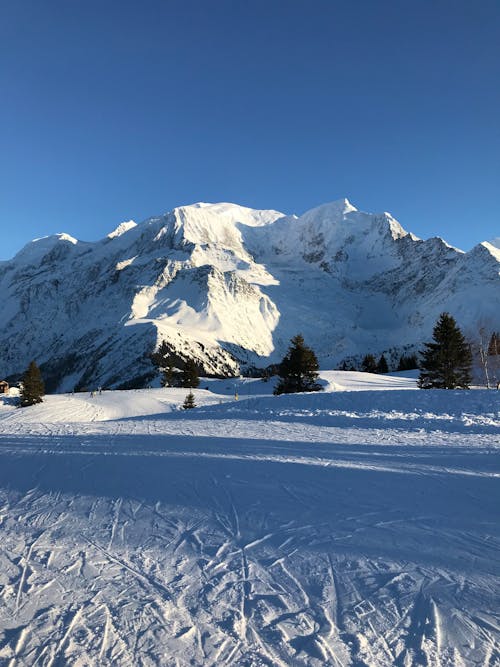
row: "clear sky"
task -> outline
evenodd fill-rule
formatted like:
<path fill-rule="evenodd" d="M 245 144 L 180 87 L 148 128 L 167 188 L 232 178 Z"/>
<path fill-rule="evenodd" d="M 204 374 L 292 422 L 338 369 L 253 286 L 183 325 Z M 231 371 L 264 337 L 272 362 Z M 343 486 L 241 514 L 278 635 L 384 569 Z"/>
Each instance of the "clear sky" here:
<path fill-rule="evenodd" d="M 359 208 L 372 212 L 388 210 L 409 230 L 424 238 L 437 235 L 466 250 L 479 241 L 500 236 L 500 0 L 182 0 L 19 0 L 3 3 L 0 30 L 0 259 L 7 259 L 33 238 L 63 231 L 83 240 L 98 240 L 125 219 L 138 221 L 194 201 L 231 201 L 257 208 L 271 208 L 298 214 L 317 205 L 346 196 Z"/>

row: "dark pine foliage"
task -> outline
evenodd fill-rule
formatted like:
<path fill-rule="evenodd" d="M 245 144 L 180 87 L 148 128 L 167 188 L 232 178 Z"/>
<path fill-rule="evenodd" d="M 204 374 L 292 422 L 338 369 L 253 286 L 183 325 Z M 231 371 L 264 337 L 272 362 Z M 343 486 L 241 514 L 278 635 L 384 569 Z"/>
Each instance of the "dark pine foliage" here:
<path fill-rule="evenodd" d="M 193 359 L 188 359 L 185 363 L 181 379 L 182 383 L 182 387 L 189 388 L 194 388 L 198 387 L 200 382 L 197 367 Z"/>
<path fill-rule="evenodd" d="M 372 354 L 366 354 L 362 361 L 361 367 L 363 372 L 376 373 L 378 372 L 377 367 L 377 362 Z"/>
<path fill-rule="evenodd" d="M 416 355 L 412 354 L 407 356 L 403 355 L 400 357 L 398 366 L 397 370 L 400 371 L 413 370 L 418 368 L 418 360 Z"/>
<path fill-rule="evenodd" d="M 162 341 L 159 347 L 156 351 L 151 354 L 151 361 L 157 368 L 162 369 L 168 365 L 170 357 L 170 349 L 166 342 Z"/>
<path fill-rule="evenodd" d="M 173 387 L 175 383 L 175 370 L 173 364 L 169 363 L 163 370 L 160 382 L 162 387 Z"/>
<path fill-rule="evenodd" d="M 387 362 L 385 356 L 382 354 L 377 364 L 377 368 L 376 372 L 380 374 L 385 374 L 389 371 Z"/>
<path fill-rule="evenodd" d="M 20 393 L 20 406 L 25 407 L 37 404 L 42 402 L 45 389 L 40 370 L 35 362 L 31 361 L 22 378 L 22 387 Z"/>
<path fill-rule="evenodd" d="M 162 387 L 171 387 L 176 386 L 178 378 L 175 369 L 175 359 L 168 345 L 165 341 L 162 341 L 157 351 L 153 352 L 150 357 L 152 362 L 161 374 L 160 383 Z"/>
<path fill-rule="evenodd" d="M 420 388 L 432 388 L 453 389 L 460 388 L 467 389 L 471 381 L 472 356 L 470 346 L 465 339 L 454 318 L 444 311 L 440 316 L 433 330 L 433 342 L 425 343 L 425 348 L 421 353 L 420 376 L 418 382 Z"/>
<path fill-rule="evenodd" d="M 195 398 L 191 390 L 186 396 L 182 407 L 184 410 L 191 409 L 196 407 Z"/>
<path fill-rule="evenodd" d="M 491 337 L 488 347 L 488 356 L 500 355 L 500 332 L 494 332 Z"/>
<path fill-rule="evenodd" d="M 317 358 L 313 350 L 305 345 L 303 335 L 299 334 L 291 339 L 291 344 L 286 355 L 279 366 L 278 374 L 280 379 L 274 391 L 275 394 L 321 391 L 322 387 L 317 383 L 319 366 Z"/>

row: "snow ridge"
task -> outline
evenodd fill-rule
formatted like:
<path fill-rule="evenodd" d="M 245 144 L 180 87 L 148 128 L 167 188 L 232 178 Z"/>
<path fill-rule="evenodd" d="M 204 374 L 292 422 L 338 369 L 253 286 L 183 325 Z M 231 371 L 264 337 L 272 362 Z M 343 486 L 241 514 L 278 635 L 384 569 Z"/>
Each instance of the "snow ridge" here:
<path fill-rule="evenodd" d="M 107 238 L 111 238 L 110 239 L 118 237 L 137 226 L 137 224 L 132 220 L 120 223 L 114 231 L 108 234 Z"/>

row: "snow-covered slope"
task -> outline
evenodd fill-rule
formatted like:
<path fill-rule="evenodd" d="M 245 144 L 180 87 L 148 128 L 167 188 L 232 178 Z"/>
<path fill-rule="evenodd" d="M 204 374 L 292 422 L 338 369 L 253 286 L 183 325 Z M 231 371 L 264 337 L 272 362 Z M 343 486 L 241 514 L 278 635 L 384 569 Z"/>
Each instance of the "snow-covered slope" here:
<path fill-rule="evenodd" d="M 62 390 L 80 386 L 119 386 L 126 383 L 147 385 L 153 372 L 147 355 L 163 339 L 180 358 L 195 357 L 206 373 L 239 373 L 240 363 L 263 366 L 280 360 L 292 335 L 301 331 L 325 367 L 359 355 L 415 348 L 430 336 L 435 319 L 444 309 L 452 312 L 466 331 L 476 332 L 478 325 L 500 329 L 500 250 L 486 241 L 465 254 L 437 238 L 424 241 L 405 231 L 390 214 L 364 214 L 344 199 L 314 209 L 297 218 L 274 211 L 259 211 L 228 203 L 182 206 L 163 216 L 137 224 L 132 221 L 122 223 L 104 239 L 95 243 L 80 242 L 63 233 L 31 242 L 11 260 L 0 264 L 0 322 L 0 375 L 8 377 L 22 371 L 32 357 L 41 364 L 49 387 Z"/>
<path fill-rule="evenodd" d="M 43 404 L 19 411 L 0 400 L 0 664 L 8 667 L 202 665 L 328 667 L 446 667 L 500 665 L 500 568 L 499 481 L 500 415 L 497 391 L 412 391 L 409 380 L 356 373 L 328 373 L 329 385 L 351 390 L 271 397 L 269 382 L 235 380 L 241 400 L 232 399 L 233 382 L 210 379 L 207 389 L 194 390 L 199 409 L 178 410 L 186 391 L 173 389 L 48 396 Z M 356 391 L 372 383 L 405 391 Z"/>

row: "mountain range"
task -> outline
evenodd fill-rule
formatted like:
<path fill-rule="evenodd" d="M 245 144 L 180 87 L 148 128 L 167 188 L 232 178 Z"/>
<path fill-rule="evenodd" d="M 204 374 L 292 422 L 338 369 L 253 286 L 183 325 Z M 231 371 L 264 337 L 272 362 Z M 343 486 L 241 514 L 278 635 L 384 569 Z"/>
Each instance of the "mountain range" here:
<path fill-rule="evenodd" d="M 64 233 L 33 240 L 10 260 L 0 263 L 0 376 L 15 379 L 33 358 L 40 364 L 50 391 L 97 386 L 143 386 L 152 382 L 155 374 L 148 355 L 164 340 L 178 360 L 194 357 L 203 373 L 237 375 L 249 367 L 263 368 L 282 359 L 291 337 L 300 331 L 317 354 L 322 368 L 333 368 L 343 362 L 356 363 L 365 353 L 385 354 L 393 365 L 402 352 L 416 351 L 429 336 L 440 312 L 450 311 L 466 334 L 474 338 L 482 325 L 492 331 L 500 329 L 500 240 L 480 243 L 467 253 L 453 247 L 439 237 L 423 240 L 408 232 L 388 213 L 370 214 L 358 210 L 346 198 L 313 209 L 298 217 L 271 210 L 256 210 L 228 203 L 185 205 L 141 223 L 124 222 L 99 242 L 82 242 Z"/>

